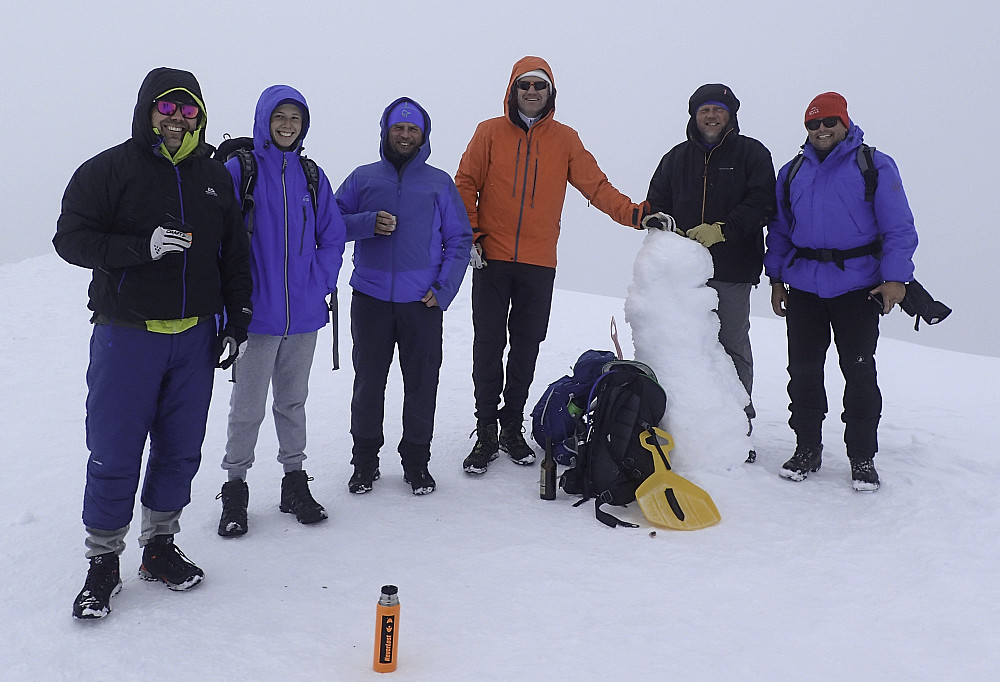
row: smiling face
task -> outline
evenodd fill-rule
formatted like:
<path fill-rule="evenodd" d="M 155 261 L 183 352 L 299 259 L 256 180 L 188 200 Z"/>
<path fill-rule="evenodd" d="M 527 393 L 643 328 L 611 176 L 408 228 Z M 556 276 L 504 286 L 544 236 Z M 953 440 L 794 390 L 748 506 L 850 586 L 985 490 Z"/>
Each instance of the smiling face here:
<path fill-rule="evenodd" d="M 696 112 L 696 122 L 699 132 L 707 144 L 715 144 L 721 137 L 730 121 L 730 114 L 724 107 L 712 104 L 704 104 Z"/>
<path fill-rule="evenodd" d="M 270 129 L 271 137 L 276 146 L 283 151 L 287 151 L 293 147 L 301 134 L 303 123 L 303 117 L 302 110 L 294 104 L 286 103 L 277 107 L 272 111 L 270 119 Z"/>
<path fill-rule="evenodd" d="M 810 130 L 807 128 L 808 139 L 811 145 L 817 150 L 821 152 L 827 152 L 833 148 L 846 137 L 848 130 L 841 120 L 837 119 L 836 125 L 831 128 L 821 124 L 817 130 Z"/>
<path fill-rule="evenodd" d="M 169 116 L 160 113 L 154 105 L 151 114 L 151 126 L 160 133 L 164 144 L 171 154 L 176 153 L 182 143 L 186 133 L 193 132 L 198 122 L 198 118 L 190 119 L 184 118 L 180 106 L 176 107 L 175 111 Z"/>
<path fill-rule="evenodd" d="M 532 76 L 518 79 L 514 86 L 517 93 L 518 108 L 523 115 L 529 118 L 536 118 L 549 102 L 550 92 L 546 80 Z M 519 83 L 529 83 L 533 85 L 527 90 L 521 89 Z"/>
<path fill-rule="evenodd" d="M 414 124 L 405 122 L 401 122 L 392 125 L 389 129 L 387 135 L 387 140 L 390 147 L 395 154 L 403 158 L 407 158 L 413 155 L 421 145 L 423 140 L 423 134 L 420 128 Z"/>

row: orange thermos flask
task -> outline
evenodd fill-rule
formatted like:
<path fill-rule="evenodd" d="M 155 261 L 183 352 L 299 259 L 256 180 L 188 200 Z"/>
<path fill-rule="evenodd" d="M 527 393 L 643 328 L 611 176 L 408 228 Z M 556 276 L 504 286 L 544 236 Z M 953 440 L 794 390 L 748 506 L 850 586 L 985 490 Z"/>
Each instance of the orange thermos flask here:
<path fill-rule="evenodd" d="M 398 588 L 394 585 L 386 585 L 382 587 L 377 607 L 377 613 L 373 667 L 376 672 L 391 672 L 395 670 L 397 665 L 398 637 L 398 628 L 400 608 L 398 597 Z"/>

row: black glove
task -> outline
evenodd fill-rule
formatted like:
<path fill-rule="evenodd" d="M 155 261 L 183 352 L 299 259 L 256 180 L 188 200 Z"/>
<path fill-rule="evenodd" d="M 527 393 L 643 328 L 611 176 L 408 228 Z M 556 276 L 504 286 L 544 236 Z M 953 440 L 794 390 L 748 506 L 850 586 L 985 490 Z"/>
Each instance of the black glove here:
<path fill-rule="evenodd" d="M 229 322 L 219 334 L 217 342 L 217 353 L 219 357 L 218 367 L 224 370 L 232 366 L 241 353 L 245 352 L 248 338 L 247 329 Z"/>

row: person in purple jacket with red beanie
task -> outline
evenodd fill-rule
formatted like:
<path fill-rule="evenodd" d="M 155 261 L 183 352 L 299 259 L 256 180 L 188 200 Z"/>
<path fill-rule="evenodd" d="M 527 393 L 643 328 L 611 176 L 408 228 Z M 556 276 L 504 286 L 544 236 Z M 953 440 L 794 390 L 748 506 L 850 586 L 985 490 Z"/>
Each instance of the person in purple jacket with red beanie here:
<path fill-rule="evenodd" d="M 846 100 L 839 93 L 827 92 L 816 96 L 806 109 L 807 142 L 803 145 L 802 160 L 789 185 L 786 180 L 794 160 L 780 169 L 777 181 L 777 216 L 768 226 L 765 272 L 772 285 L 771 302 L 775 314 L 785 318 L 787 327 L 790 415 L 789 424 L 797 436 L 794 454 L 778 472 L 784 478 L 799 482 L 820 468 L 823 448 L 821 426 L 828 408 L 824 382 L 824 366 L 832 332 L 846 384 L 843 399 L 844 436 L 855 491 L 874 492 L 881 484 L 872 460 L 878 450 L 877 431 L 882 405 L 875 364 L 879 318 L 903 299 L 914 270 L 912 258 L 917 245 L 917 235 L 897 167 L 887 154 L 869 150 L 879 177 L 874 195 L 869 199 L 859 160 L 864 131 L 848 117 Z"/>
<path fill-rule="evenodd" d="M 454 300 L 468 268 L 472 239 L 471 226 L 458 190 L 448 174 L 427 164 L 431 121 L 425 110 L 412 99 L 399 98 L 386 108 L 381 119 L 380 161 L 357 168 L 346 178 L 336 193 L 347 227 L 348 239 L 355 241 L 352 286 L 351 324 L 355 378 L 351 409 L 354 471 L 348 485 L 350 493 L 367 493 L 380 476 L 378 454 L 384 442 L 383 425 L 386 380 L 396 345 L 403 381 L 402 437 L 398 446 L 405 478 L 416 496 L 433 492 L 437 485 L 428 470 L 439 373 L 442 357 L 442 314 Z"/>
<path fill-rule="evenodd" d="M 303 94 L 288 85 L 274 85 L 263 91 L 256 106 L 253 129 L 256 182 L 253 192 L 254 201 L 250 242 L 254 312 L 246 349 L 235 364 L 228 425 L 228 437 L 222 467 L 229 474 L 220 494 L 223 508 L 217 533 L 225 537 L 240 536 L 248 531 L 248 498 L 247 471 L 253 464 L 259 429 L 264 418 L 269 386 L 278 445 L 277 459 L 283 470 L 279 510 L 294 514 L 301 524 L 317 523 L 329 517 L 324 507 L 312 497 L 304 467 L 306 439 L 305 403 L 318 332 L 329 320 L 327 296 L 335 294 L 345 243 L 345 228 L 329 180 L 319 167 L 317 196 L 313 198 L 300 157 L 310 124 L 310 112 Z M 225 163 L 238 190 L 241 177 L 240 159 L 234 157 Z"/>

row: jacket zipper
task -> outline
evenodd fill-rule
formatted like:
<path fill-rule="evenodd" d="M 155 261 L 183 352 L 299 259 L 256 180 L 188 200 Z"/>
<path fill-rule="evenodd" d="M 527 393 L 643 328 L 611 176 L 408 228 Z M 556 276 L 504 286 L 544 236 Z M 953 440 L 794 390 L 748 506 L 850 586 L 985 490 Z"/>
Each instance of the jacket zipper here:
<path fill-rule="evenodd" d="M 527 147 L 526 151 L 524 176 L 522 188 L 522 194 L 515 238 L 514 256 L 513 261 L 517 263 L 520 233 L 522 224 L 524 206 L 527 193 L 527 183 L 531 152 L 531 140 L 533 131 L 529 129 L 527 136 Z M 520 157 L 518 150 L 518 162 Z"/>
<path fill-rule="evenodd" d="M 710 159 L 715 150 L 721 146 L 732 130 L 730 129 L 723 135 L 722 139 L 705 154 L 705 160 L 703 172 L 703 189 L 701 209 L 701 223 L 705 223 L 705 210 L 707 202 L 707 181 Z"/>
<path fill-rule="evenodd" d="M 181 311 L 180 319 L 186 318 L 186 302 L 187 298 L 186 291 L 186 275 L 188 260 L 187 248 L 183 252 L 183 259 L 181 287 L 182 292 Z M 180 210 L 180 220 L 182 225 L 186 224 L 185 218 L 182 179 L 178 166 L 173 166 L 176 176 Z"/>
<path fill-rule="evenodd" d="M 286 313 L 286 325 L 283 336 L 287 336 L 290 328 L 290 301 L 288 279 L 289 243 L 289 224 L 288 211 L 287 190 L 285 174 L 287 166 L 287 160 L 283 153 L 282 158 L 281 178 L 283 201 L 284 233 L 284 275 L 283 279 Z"/>

